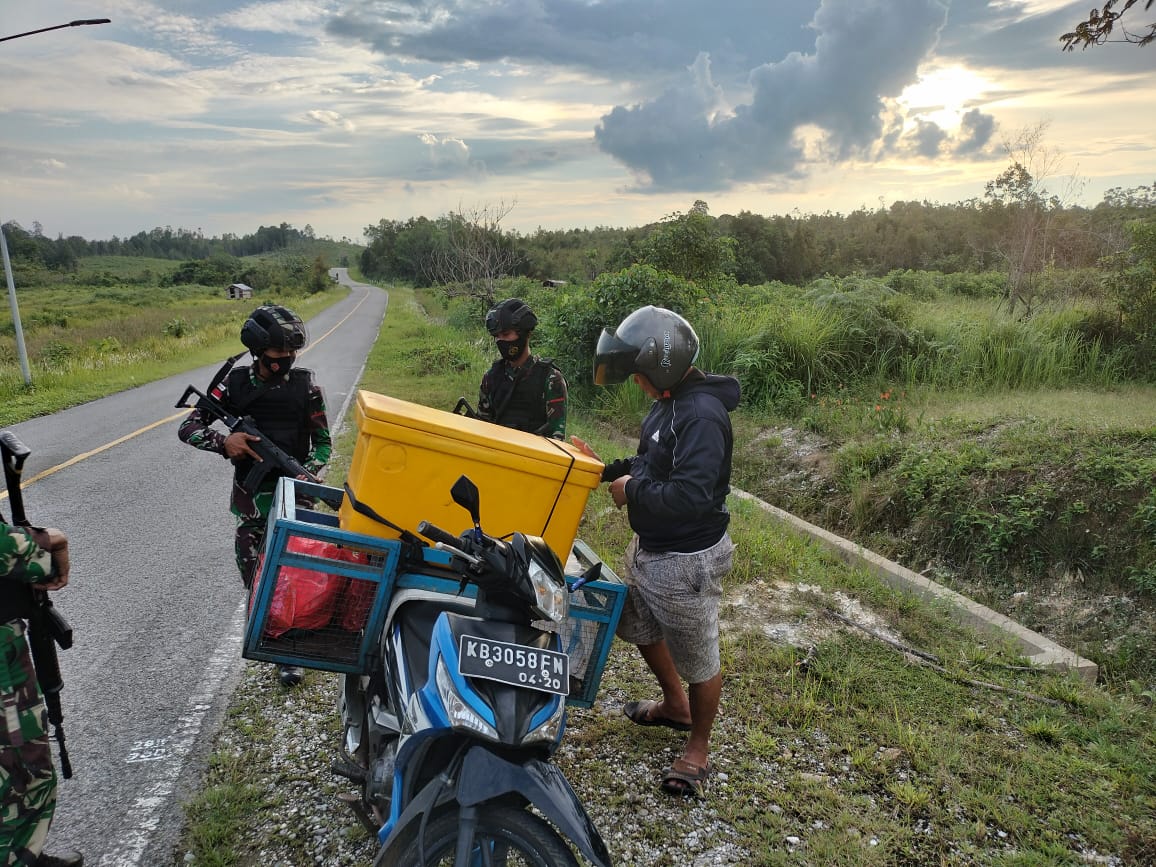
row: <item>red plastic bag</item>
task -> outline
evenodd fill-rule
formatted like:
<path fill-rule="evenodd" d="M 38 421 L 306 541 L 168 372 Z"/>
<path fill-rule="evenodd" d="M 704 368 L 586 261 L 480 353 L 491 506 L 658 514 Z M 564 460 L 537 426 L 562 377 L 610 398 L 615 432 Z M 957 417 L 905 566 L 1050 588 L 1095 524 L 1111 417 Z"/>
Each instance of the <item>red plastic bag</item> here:
<path fill-rule="evenodd" d="M 280 566 L 265 622 L 265 634 L 272 638 L 278 638 L 290 629 L 316 629 L 328 626 L 333 619 L 339 599 L 346 587 L 347 579 L 343 576 L 298 567 Z M 291 536 L 287 544 L 287 551 L 331 559 L 340 559 L 341 551 L 334 543 L 308 538 Z M 256 598 L 259 582 L 255 582 L 252 600 Z"/>
<path fill-rule="evenodd" d="M 342 610 L 339 615 L 340 627 L 346 631 L 359 632 L 365 628 L 379 585 L 376 581 L 361 578 L 349 577 Z M 370 560 L 367 552 L 345 548 L 339 552 L 339 558 L 351 562 L 366 563 Z"/>

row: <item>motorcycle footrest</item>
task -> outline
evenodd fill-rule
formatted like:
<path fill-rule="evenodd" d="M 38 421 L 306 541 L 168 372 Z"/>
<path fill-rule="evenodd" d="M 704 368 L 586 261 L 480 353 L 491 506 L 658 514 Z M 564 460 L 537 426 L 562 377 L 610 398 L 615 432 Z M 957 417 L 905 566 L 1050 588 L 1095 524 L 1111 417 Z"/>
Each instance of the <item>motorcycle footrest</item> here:
<path fill-rule="evenodd" d="M 337 796 L 338 800 L 351 808 L 357 818 L 370 834 L 376 834 L 381 826 L 375 822 L 363 805 L 359 796 L 354 793 L 339 793 Z"/>
<path fill-rule="evenodd" d="M 333 760 L 331 764 L 331 772 L 363 786 L 367 779 L 367 771 L 362 767 L 356 763 L 345 757 L 338 757 Z"/>

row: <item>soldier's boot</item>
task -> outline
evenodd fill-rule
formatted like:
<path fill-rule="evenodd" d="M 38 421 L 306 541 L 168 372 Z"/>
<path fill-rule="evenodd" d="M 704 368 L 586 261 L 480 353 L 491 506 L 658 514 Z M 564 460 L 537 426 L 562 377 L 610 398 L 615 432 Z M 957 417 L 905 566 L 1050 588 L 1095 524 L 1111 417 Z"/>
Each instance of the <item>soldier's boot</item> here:
<path fill-rule="evenodd" d="M 42 853 L 36 863 L 35 867 L 83 867 L 84 860 L 82 853 L 75 851 L 66 851 L 55 854 Z"/>
<path fill-rule="evenodd" d="M 299 685 L 302 681 L 303 677 L 303 671 L 301 667 L 289 665 L 279 665 L 279 675 L 281 684 L 285 686 L 291 687 Z"/>

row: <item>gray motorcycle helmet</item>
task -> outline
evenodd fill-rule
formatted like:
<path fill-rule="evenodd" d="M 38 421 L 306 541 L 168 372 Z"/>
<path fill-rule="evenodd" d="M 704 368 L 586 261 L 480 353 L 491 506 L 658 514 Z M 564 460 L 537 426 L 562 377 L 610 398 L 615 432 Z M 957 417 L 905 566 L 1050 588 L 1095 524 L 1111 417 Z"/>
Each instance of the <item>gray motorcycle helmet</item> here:
<path fill-rule="evenodd" d="M 304 323 L 297 315 L 287 308 L 276 305 L 264 305 L 253 311 L 243 325 L 240 336 L 242 343 L 256 356 L 268 349 L 299 351 L 304 347 L 308 339 Z"/>
<path fill-rule="evenodd" d="M 667 309 L 648 305 L 629 314 L 616 329 L 604 329 L 596 346 L 594 366 L 594 383 L 601 385 L 623 382 L 633 374 L 643 374 L 657 390 L 666 391 L 678 384 L 684 377 L 698 356 L 699 340 L 693 328 L 682 316 Z"/>

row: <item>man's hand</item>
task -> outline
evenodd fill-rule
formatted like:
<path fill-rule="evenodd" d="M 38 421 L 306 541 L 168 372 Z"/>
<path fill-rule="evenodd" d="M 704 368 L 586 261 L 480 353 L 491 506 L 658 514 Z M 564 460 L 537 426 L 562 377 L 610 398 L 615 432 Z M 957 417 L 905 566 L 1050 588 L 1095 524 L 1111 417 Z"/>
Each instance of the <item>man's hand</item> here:
<path fill-rule="evenodd" d="M 43 549 L 50 552 L 53 565 L 53 575 L 48 581 L 32 585 L 36 589 L 52 591 L 60 589 L 67 585 L 69 580 L 70 566 L 67 536 L 57 528 L 34 528 L 29 531 L 33 541 Z"/>
<path fill-rule="evenodd" d="M 616 507 L 621 508 L 627 504 L 626 487 L 626 483 L 633 477 L 630 475 L 623 475 L 614 480 L 610 485 L 610 492 Z"/>
<path fill-rule="evenodd" d="M 584 454 L 600 462 L 602 461 L 599 457 L 587 443 L 576 436 L 572 434 L 571 439 L 572 444 Z"/>
<path fill-rule="evenodd" d="M 232 460 L 249 458 L 261 461 L 261 457 L 251 449 L 248 443 L 254 441 L 259 441 L 261 437 L 236 430 L 225 438 L 223 447 L 226 457 Z"/>

